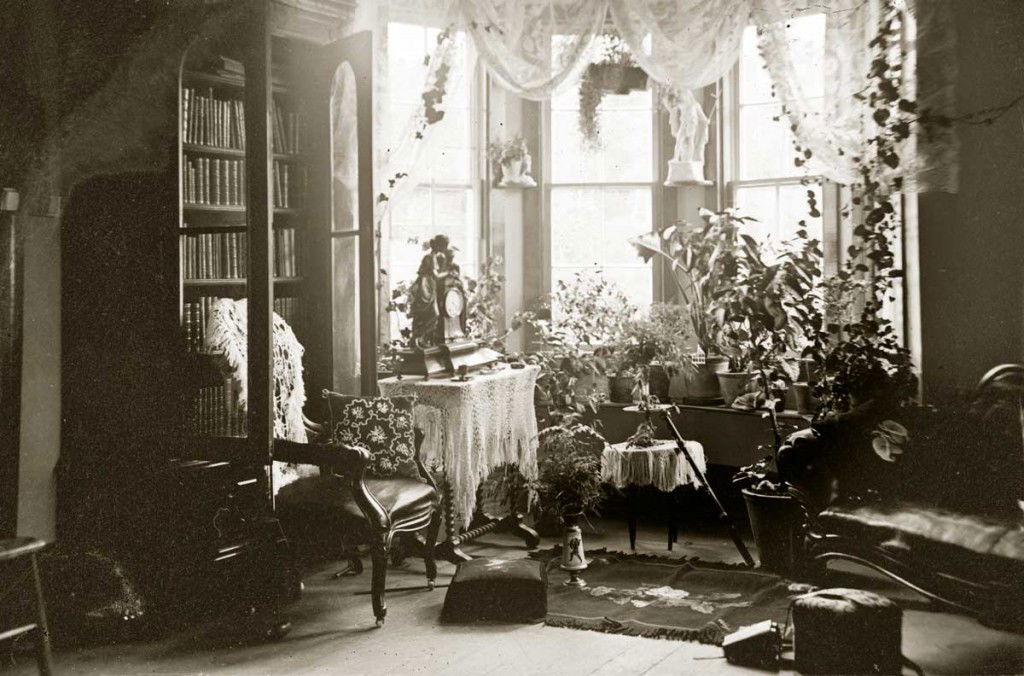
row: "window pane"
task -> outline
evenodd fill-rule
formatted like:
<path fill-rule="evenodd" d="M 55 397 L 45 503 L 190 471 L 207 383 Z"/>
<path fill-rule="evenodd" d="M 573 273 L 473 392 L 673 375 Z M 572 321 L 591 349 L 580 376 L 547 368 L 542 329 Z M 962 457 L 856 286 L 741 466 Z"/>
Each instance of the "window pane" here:
<path fill-rule="evenodd" d="M 419 164 L 412 172 L 412 180 L 419 182 L 415 187 L 405 186 L 392 197 L 389 213 L 389 259 L 385 264 L 391 285 L 414 279 L 423 254 L 422 244 L 437 234 L 446 234 L 459 251 L 458 262 L 467 275 L 475 276 L 478 266 L 479 218 L 478 200 L 475 193 L 475 167 L 477 146 L 473 89 L 472 53 L 463 33 L 458 33 L 455 38 L 462 45 L 454 50 L 456 54 L 466 54 L 465 62 L 454 63 L 444 103 L 445 117 L 430 128 L 430 136 L 421 153 Z M 404 135 L 412 133 L 412 116 L 420 110 L 426 70 L 425 58 L 435 50 L 439 29 L 404 23 L 388 23 L 388 99 L 385 111 L 383 142 L 393 148 L 407 141 Z"/>
<path fill-rule="evenodd" d="M 799 222 L 804 220 L 809 237 L 821 240 L 823 223 L 820 214 L 822 207 L 821 185 L 817 184 L 806 186 L 798 184 L 790 184 L 749 187 L 737 187 L 735 191 L 735 206 L 739 208 L 742 215 L 755 218 L 758 222 L 745 225 L 745 231 L 759 239 L 769 238 L 776 243 L 791 239 L 800 228 Z M 818 217 L 810 217 L 807 190 L 813 191 L 819 213 Z"/>
<path fill-rule="evenodd" d="M 623 283 L 632 300 L 639 304 L 649 304 L 652 297 L 651 268 L 635 255 L 635 251 L 628 243 L 628 238 L 650 231 L 652 226 L 651 189 L 647 187 L 630 188 L 598 187 L 581 188 L 556 186 L 551 189 L 551 237 L 553 280 L 568 279 L 574 272 L 590 267 L 602 267 L 608 278 Z"/>
<path fill-rule="evenodd" d="M 772 177 L 792 176 L 798 172 L 793 164 L 795 152 L 789 139 L 788 129 L 782 122 L 772 119 L 781 113 L 781 107 L 776 105 L 743 106 L 740 111 L 739 158 L 740 180 L 760 179 Z"/>

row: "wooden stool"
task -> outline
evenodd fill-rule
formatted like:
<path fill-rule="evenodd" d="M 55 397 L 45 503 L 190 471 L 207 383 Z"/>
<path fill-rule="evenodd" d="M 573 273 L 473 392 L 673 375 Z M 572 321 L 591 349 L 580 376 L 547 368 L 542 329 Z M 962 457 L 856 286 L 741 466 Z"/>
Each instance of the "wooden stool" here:
<path fill-rule="evenodd" d="M 35 622 L 5 630 L 0 630 L 0 641 L 11 639 L 23 634 L 34 631 L 37 639 L 36 647 L 38 668 L 41 674 L 48 675 L 53 673 L 49 634 L 37 558 L 37 554 L 49 544 L 33 537 L 16 537 L 0 540 L 0 562 L 14 560 L 27 555 L 34 582 L 37 617 Z"/>

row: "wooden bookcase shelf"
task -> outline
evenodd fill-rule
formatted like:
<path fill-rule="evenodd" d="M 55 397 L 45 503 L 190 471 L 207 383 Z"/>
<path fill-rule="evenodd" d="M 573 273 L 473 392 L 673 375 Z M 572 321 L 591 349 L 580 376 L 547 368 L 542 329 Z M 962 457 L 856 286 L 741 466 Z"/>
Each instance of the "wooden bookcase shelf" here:
<path fill-rule="evenodd" d="M 195 287 L 243 286 L 247 283 L 245 278 L 220 278 L 216 279 L 187 279 L 183 280 L 184 285 Z M 301 284 L 305 279 L 301 277 L 277 277 L 273 280 L 275 284 Z"/>

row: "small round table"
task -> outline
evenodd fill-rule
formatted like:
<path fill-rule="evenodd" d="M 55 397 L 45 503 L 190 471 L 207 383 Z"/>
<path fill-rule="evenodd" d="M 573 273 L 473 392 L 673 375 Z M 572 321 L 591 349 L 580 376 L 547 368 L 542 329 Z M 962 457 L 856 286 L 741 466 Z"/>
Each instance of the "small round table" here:
<path fill-rule="evenodd" d="M 607 446 L 602 454 L 602 479 L 626 491 L 628 499 L 628 524 L 631 550 L 635 550 L 636 524 L 635 493 L 639 487 L 650 485 L 667 494 L 669 498 L 668 550 L 672 550 L 677 537 L 677 530 L 674 509 L 673 492 L 684 485 L 701 486 L 700 478 L 680 452 L 674 440 L 655 440 L 654 445 L 647 447 L 634 447 L 625 442 Z M 702 445 L 695 441 L 684 441 L 686 449 L 702 473 L 706 472 L 706 463 Z"/>

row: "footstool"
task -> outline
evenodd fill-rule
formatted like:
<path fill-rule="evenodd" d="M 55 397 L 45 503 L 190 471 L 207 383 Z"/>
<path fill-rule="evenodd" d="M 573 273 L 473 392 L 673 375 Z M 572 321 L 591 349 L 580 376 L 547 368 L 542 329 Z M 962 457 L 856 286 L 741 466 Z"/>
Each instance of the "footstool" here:
<path fill-rule="evenodd" d="M 543 620 L 547 613 L 547 575 L 544 563 L 536 560 L 522 559 L 482 558 L 464 562 L 459 565 L 447 592 L 441 616 L 442 623 L 464 623 L 484 620 L 531 623 Z"/>

